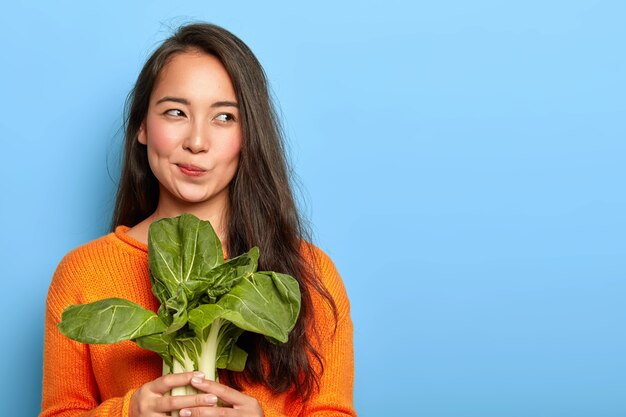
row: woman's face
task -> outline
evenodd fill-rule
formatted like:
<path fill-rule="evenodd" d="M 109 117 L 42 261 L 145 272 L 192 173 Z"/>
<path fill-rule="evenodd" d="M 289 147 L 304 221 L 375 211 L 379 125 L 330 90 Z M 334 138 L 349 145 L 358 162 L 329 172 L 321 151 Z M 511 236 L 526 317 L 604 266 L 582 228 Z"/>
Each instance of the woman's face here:
<path fill-rule="evenodd" d="M 190 205 L 215 213 L 223 212 L 229 205 L 228 186 L 237 170 L 242 140 L 239 109 L 235 92 L 228 73 L 217 58 L 199 51 L 190 51 L 174 55 L 159 74 L 152 92 L 146 118 L 140 129 L 138 141 L 147 146 L 149 164 L 160 185 L 159 210 L 188 212 Z"/>

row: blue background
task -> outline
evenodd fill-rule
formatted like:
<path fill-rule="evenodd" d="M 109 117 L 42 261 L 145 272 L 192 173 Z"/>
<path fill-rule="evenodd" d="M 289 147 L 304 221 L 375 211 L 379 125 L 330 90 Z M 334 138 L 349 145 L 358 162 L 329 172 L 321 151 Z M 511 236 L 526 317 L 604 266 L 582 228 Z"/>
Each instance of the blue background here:
<path fill-rule="evenodd" d="M 33 416 L 40 410 L 44 299 L 53 270 L 65 252 L 107 232 L 118 168 L 123 102 L 149 52 L 178 25 L 199 19 L 221 24 L 245 40 L 263 62 L 283 115 L 293 163 L 299 176 L 303 206 L 313 224 L 317 243 L 332 256 L 343 276 L 351 298 L 355 328 L 355 403 L 360 416 L 626 416 L 626 234 L 624 181 L 626 170 L 626 3 L 619 1 L 363 1 L 323 1 L 300 4 L 284 1 L 37 2 L 3 4 L 1 16 L 0 116 L 2 201 L 0 205 L 3 312 L 1 404 L 14 416 Z"/>

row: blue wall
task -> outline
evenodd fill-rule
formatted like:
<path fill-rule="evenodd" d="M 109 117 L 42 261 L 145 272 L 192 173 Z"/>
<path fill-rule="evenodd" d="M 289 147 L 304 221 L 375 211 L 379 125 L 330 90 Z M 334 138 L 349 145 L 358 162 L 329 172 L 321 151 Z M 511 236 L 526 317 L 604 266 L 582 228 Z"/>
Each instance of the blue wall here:
<path fill-rule="evenodd" d="M 361 416 L 626 416 L 626 302 L 626 193 L 626 3 L 619 1 L 384 1 L 248 2 L 170 1 L 116 2 L 28 2 L 4 4 L 0 18 L 2 46 L 0 117 L 2 202 L 0 206 L 4 333 L 0 350 L 4 359 L 0 398 L 14 416 L 33 416 L 39 411 L 44 302 L 48 283 L 59 259 L 70 249 L 105 233 L 111 208 L 121 137 L 119 130 L 124 99 L 148 53 L 178 25 L 198 18 L 223 25 L 247 41 L 265 66 L 284 116 L 292 157 L 319 245 L 331 255 L 342 273 L 352 301 L 356 358 L 355 402 Z"/>

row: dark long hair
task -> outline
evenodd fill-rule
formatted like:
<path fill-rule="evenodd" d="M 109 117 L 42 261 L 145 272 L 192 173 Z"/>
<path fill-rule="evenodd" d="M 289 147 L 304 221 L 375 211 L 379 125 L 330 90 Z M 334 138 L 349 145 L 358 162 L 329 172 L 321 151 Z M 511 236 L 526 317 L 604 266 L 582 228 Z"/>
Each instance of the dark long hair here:
<path fill-rule="evenodd" d="M 276 271 L 291 274 L 299 281 L 302 295 L 301 313 L 287 343 L 281 346 L 273 345 L 260 336 L 246 333 L 239 342 L 249 354 L 244 374 L 223 373 L 227 382 L 240 389 L 242 378 L 249 382 L 264 384 L 277 393 L 293 389 L 295 394 L 306 398 L 318 387 L 320 374 L 314 369 L 323 370 L 323 361 L 312 342 L 316 338 L 313 313 L 312 293 L 316 293 L 329 304 L 336 317 L 336 308 L 332 298 L 319 279 L 312 252 L 304 242 L 310 240 L 310 235 L 299 214 L 294 201 L 280 124 L 270 98 L 265 74 L 259 62 L 248 47 L 241 40 L 221 27 L 208 24 L 193 24 L 182 27 L 162 44 L 147 60 L 127 100 L 123 165 L 113 217 L 112 228 L 122 225 L 133 226 L 146 218 L 156 210 L 159 193 L 158 181 L 149 168 L 146 147 L 137 140 L 140 127 L 146 116 L 153 87 L 160 72 L 173 55 L 192 50 L 200 50 L 219 59 L 231 77 L 240 108 L 240 120 L 243 138 L 238 169 L 229 187 L 230 205 L 227 238 L 228 253 L 235 256 L 257 245 L 260 249 L 259 269 Z M 264 358 L 269 362 L 269 367 L 262 366 Z"/>

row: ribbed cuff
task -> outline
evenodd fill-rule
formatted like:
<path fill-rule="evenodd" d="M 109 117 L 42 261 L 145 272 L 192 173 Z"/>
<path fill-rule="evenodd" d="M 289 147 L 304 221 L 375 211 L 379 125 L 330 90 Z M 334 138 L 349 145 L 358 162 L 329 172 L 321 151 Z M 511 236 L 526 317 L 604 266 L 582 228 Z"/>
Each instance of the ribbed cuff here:
<path fill-rule="evenodd" d="M 137 389 L 133 389 L 131 390 L 130 390 L 124 395 L 123 400 L 121 413 L 121 417 L 130 417 L 130 404 L 132 395 L 137 391 Z"/>

